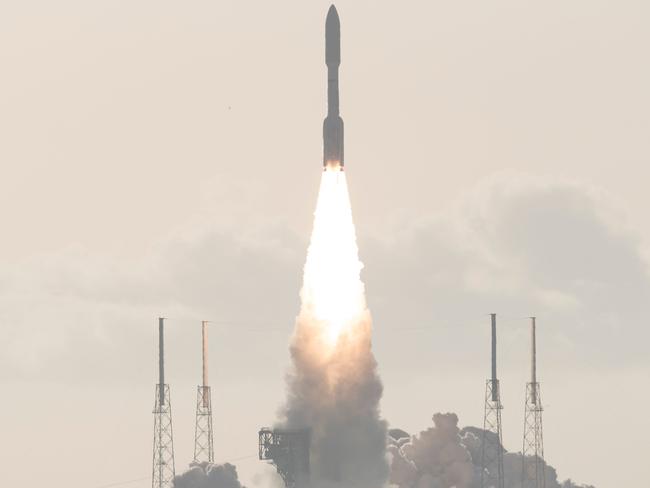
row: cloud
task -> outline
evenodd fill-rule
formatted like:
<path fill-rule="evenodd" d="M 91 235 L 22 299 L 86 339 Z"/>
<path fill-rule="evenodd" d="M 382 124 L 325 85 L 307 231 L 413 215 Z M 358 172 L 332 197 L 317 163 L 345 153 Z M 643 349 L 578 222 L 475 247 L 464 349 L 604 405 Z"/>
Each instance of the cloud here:
<path fill-rule="evenodd" d="M 460 338 L 476 327 L 487 313 L 495 311 L 510 317 L 539 316 L 543 334 L 552 337 L 552 343 L 566 356 L 574 355 L 583 363 L 618 365 L 643 360 L 645 353 L 639 345 L 650 338 L 648 332 L 637 325 L 650 289 L 647 263 L 643 258 L 641 240 L 625 223 L 614 201 L 592 188 L 571 182 L 503 176 L 485 182 L 460 199 L 444 213 L 404 224 L 389 243 L 373 236 L 361 244 L 370 304 L 375 316 L 392 327 L 443 327 L 449 324 L 460 324 L 448 329 L 448 339 Z M 615 344 L 635 337 L 634 343 Z M 449 357 L 441 350 L 441 357 Z"/>
<path fill-rule="evenodd" d="M 360 247 L 369 303 L 381 334 L 382 328 L 437 327 L 450 341 L 472 331 L 489 311 L 515 316 L 538 315 L 542 335 L 549 337 L 561 360 L 574 358 L 582 364 L 618 365 L 642 361 L 646 354 L 641 345 L 650 339 L 647 328 L 639 327 L 650 286 L 638 236 L 626 225 L 614 201 L 592 188 L 570 182 L 504 175 L 483 183 L 434 216 L 407 218 L 361 237 Z M 0 329 L 5 339 L 0 348 L 0 374 L 8 378 L 48 378 L 67 382 L 92 377 L 129 381 L 135 370 L 148 379 L 151 371 L 142 371 L 142 352 L 150 350 L 153 364 L 155 353 L 155 319 L 161 313 L 177 324 L 210 318 L 268 327 L 277 324 L 289 334 L 298 305 L 299 279 L 306 241 L 280 222 L 257 225 L 215 224 L 209 211 L 185 228 L 180 229 L 158 244 L 147 258 L 133 261 L 101 258 L 78 248 L 0 268 Z M 169 328 L 180 348 L 187 345 L 183 329 Z M 438 357 L 445 362 L 451 353 L 441 343 Z M 465 344 L 469 352 L 476 351 L 471 344 Z"/>
<path fill-rule="evenodd" d="M 186 229 L 170 237 L 149 256 L 137 262 L 127 262 L 92 256 L 82 249 L 71 249 L 58 254 L 38 257 L 0 270 L 0 328 L 5 338 L 0 348 L 0 375 L 13 379 L 50 379 L 67 382 L 102 378 L 107 381 L 129 381 L 141 374 L 140 380 L 151 376 L 151 372 L 143 370 L 143 353 L 150 351 L 152 367 L 155 360 L 155 324 L 159 315 L 169 318 L 168 334 L 181 349 L 189 344 L 185 325 L 205 319 L 227 322 L 229 328 L 253 322 L 256 327 L 269 327 L 269 321 L 260 320 L 260 314 L 269 317 L 294 317 L 299 279 L 299 259 L 292 251 L 299 246 L 296 236 L 286 229 L 267 229 L 255 239 L 205 223 L 191 232 Z"/>

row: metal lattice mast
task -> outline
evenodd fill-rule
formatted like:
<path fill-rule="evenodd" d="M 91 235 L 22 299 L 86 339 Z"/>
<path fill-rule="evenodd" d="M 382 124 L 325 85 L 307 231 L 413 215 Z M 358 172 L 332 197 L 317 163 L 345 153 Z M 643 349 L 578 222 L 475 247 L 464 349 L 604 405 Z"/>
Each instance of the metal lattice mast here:
<path fill-rule="evenodd" d="M 153 466 L 152 471 L 152 488 L 173 488 L 173 483 L 175 472 L 172 421 L 172 417 L 169 385 L 165 384 L 164 377 L 164 319 L 159 317 L 159 382 L 156 386 L 155 404 L 153 412 L 154 416 Z"/>
<path fill-rule="evenodd" d="M 522 458 L 522 488 L 545 488 L 545 466 L 543 444 L 542 411 L 543 411 L 539 385 L 536 375 L 536 318 L 531 316 L 531 381 L 527 383 L 526 388 Z"/>
<path fill-rule="evenodd" d="M 202 321 L 202 385 L 197 387 L 196 421 L 195 426 L 194 462 L 208 462 L 213 463 L 214 459 L 213 442 L 212 417 L 211 400 L 211 391 L 208 385 L 207 368 L 207 358 L 208 354 L 207 345 L 207 321 Z"/>
<path fill-rule="evenodd" d="M 503 454 L 502 441 L 501 413 L 502 407 L 500 399 L 499 381 L 497 377 L 496 358 L 496 314 L 491 314 L 491 378 L 486 381 L 485 403 L 483 433 L 481 448 L 481 488 L 504 488 Z"/>

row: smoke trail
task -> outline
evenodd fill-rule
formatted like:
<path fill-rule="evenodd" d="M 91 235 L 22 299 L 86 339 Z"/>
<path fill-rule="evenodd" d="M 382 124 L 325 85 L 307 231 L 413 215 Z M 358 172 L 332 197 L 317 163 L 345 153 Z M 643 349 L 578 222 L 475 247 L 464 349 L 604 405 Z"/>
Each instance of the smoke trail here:
<path fill-rule="evenodd" d="M 331 168 L 323 173 L 315 215 L 314 225 L 304 271 L 300 310 L 290 348 L 293 366 L 288 376 L 288 397 L 283 412 L 283 423 L 286 428 L 311 428 L 311 486 L 343 486 L 347 488 L 379 488 L 387 482 L 388 468 L 386 456 L 386 422 L 380 418 L 379 403 L 383 389 L 376 370 L 376 362 L 371 350 L 371 318 L 366 306 L 364 286 L 360 277 L 361 269 L 345 174 L 337 168 Z"/>

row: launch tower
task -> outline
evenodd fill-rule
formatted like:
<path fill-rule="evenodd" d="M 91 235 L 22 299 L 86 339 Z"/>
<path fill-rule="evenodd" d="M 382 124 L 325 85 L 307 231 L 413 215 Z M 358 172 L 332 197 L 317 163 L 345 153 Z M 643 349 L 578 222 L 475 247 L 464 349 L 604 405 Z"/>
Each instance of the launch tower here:
<path fill-rule="evenodd" d="M 491 314 L 491 378 L 486 381 L 483 434 L 481 446 L 481 488 L 504 488 L 503 454 L 502 441 L 501 412 L 502 406 L 500 399 L 499 382 L 497 377 L 496 356 L 496 314 Z"/>
<path fill-rule="evenodd" d="M 310 433 L 308 429 L 276 429 L 262 428 L 259 432 L 259 459 L 272 462 L 283 479 L 287 488 L 294 488 L 298 480 L 308 478 L 310 470 L 310 458 L 309 454 L 310 444 Z"/>
<path fill-rule="evenodd" d="M 169 385 L 165 384 L 164 373 L 164 318 L 159 318 L 159 382 L 156 386 L 155 403 L 153 412 L 154 416 L 153 466 L 152 471 L 152 488 L 173 488 L 175 472 L 171 406 Z"/>
<path fill-rule="evenodd" d="M 536 376 L 536 318 L 531 316 L 531 381 L 527 383 L 526 390 L 522 460 L 522 488 L 545 488 L 545 465 L 543 448 L 542 407 L 540 392 L 540 386 Z"/>

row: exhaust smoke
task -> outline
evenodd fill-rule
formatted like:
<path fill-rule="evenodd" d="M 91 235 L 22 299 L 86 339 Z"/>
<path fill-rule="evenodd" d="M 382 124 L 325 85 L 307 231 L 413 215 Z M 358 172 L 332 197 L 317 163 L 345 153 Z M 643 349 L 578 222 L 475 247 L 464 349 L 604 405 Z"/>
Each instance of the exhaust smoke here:
<path fill-rule="evenodd" d="M 457 415 L 453 413 L 437 413 L 433 416 L 434 426 L 412 437 L 400 430 L 400 437 L 392 435 L 390 439 L 391 467 L 390 483 L 400 488 L 409 488 L 413 487 L 424 488 L 472 488 L 472 482 L 474 478 L 474 469 L 470 454 L 461 441 Z"/>
<path fill-rule="evenodd" d="M 288 388 L 287 400 L 282 412 L 282 428 L 309 429 L 311 433 L 310 462 L 311 478 L 298 483 L 307 486 L 341 486 L 347 488 L 380 488 L 387 480 L 389 470 L 386 455 L 387 423 L 379 417 L 379 403 L 383 388 L 376 369 L 376 362 L 371 350 L 371 317 L 366 305 L 364 285 L 360 276 L 361 269 L 345 174 L 339 167 L 330 166 L 323 172 L 311 238 L 304 270 L 301 305 L 290 347 L 292 366 L 287 378 Z"/>
<path fill-rule="evenodd" d="M 214 464 L 207 462 L 192 463 L 187 471 L 182 474 L 175 477 L 173 484 L 174 488 L 245 488 L 238 479 L 237 471 L 235 466 L 229 463 L 219 464 Z"/>

